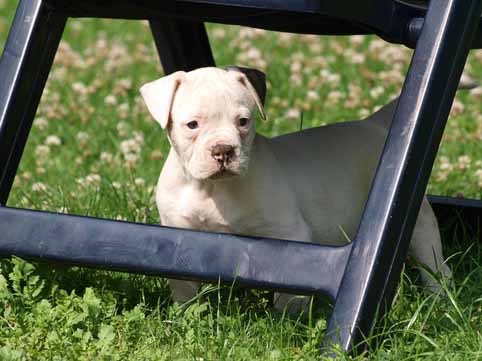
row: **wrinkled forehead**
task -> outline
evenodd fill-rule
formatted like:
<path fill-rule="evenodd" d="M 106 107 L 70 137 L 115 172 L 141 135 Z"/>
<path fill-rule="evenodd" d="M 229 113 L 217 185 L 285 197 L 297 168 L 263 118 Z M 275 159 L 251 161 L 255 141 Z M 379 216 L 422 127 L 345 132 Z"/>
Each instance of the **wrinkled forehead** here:
<path fill-rule="evenodd" d="M 255 107 L 255 103 L 246 87 L 237 79 L 223 70 L 214 72 L 195 74 L 188 73 L 185 81 L 180 84 L 175 96 L 172 111 L 174 117 L 184 114 L 190 113 L 201 112 L 206 116 L 215 115 L 210 113 L 228 114 L 232 111 L 237 111 L 244 110 L 251 111 Z"/>

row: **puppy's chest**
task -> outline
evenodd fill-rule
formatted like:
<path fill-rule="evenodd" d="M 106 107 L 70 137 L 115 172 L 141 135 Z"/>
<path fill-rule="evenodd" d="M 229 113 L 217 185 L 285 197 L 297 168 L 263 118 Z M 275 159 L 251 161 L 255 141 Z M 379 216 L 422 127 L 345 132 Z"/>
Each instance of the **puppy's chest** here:
<path fill-rule="evenodd" d="M 158 199 L 159 212 L 160 211 L 162 223 L 166 225 L 184 228 L 207 231 L 232 233 L 236 232 L 236 223 L 240 216 L 237 207 L 226 207 L 228 202 L 215 199 L 201 195 L 188 188 L 178 193 L 172 195 L 163 201 Z"/>
<path fill-rule="evenodd" d="M 233 226 L 223 215 L 220 209 L 216 206 L 212 200 L 207 200 L 199 204 L 192 205 L 186 204 L 179 208 L 179 214 L 183 221 L 189 224 L 192 229 L 200 230 L 233 233 Z"/>

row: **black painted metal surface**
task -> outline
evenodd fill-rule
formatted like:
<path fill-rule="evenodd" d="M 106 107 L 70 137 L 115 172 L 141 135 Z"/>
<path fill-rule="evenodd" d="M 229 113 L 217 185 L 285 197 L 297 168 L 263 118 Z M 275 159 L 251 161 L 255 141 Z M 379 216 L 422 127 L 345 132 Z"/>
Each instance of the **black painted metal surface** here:
<path fill-rule="evenodd" d="M 210 22 L 241 25 L 272 30 L 298 33 L 343 35 L 354 34 L 375 34 L 389 41 L 414 46 L 414 39 L 418 36 L 417 29 L 408 32 L 410 22 L 416 18 L 424 18 L 427 6 L 422 2 L 395 0 L 345 0 L 331 1 L 309 0 L 165 0 L 161 1 L 147 0 L 111 0 L 107 1 L 85 0 L 47 0 L 51 5 L 69 16 L 78 17 L 102 17 L 136 19 L 156 19 L 162 22 L 174 19 L 181 19 L 202 22 Z M 474 49 L 482 47 L 482 40 L 480 36 L 473 45 Z M 479 34 L 482 34 L 482 19 L 479 23 Z"/>
<path fill-rule="evenodd" d="M 161 20 L 150 20 L 150 26 L 162 65 L 165 74 L 169 74 L 179 70 L 190 71 L 200 67 L 215 66 L 215 62 L 211 50 L 206 30 L 204 24 L 200 22 L 184 20 L 179 20 L 163 19 Z"/>
<path fill-rule="evenodd" d="M 158 275 L 174 278 L 206 281 L 217 283 L 219 279 L 225 283 L 251 287 L 309 294 L 323 292 L 334 298 L 339 285 L 350 247 L 330 247 L 306 243 L 201 232 L 149 225 L 29 210 L 0 207 L 0 255 L 5 256 L 15 255 L 22 258 L 122 271 Z"/>
<path fill-rule="evenodd" d="M 463 239 L 468 236 L 477 237 L 479 241 L 482 241 L 482 201 L 478 200 L 470 199 L 436 196 L 428 196 L 430 202 L 434 210 L 438 220 L 439 226 L 446 242 L 449 242 L 458 238 Z"/>
<path fill-rule="evenodd" d="M 40 0 L 21 0 L 18 7 L 0 62 L 0 205 L 5 205 L 28 135 L 43 89 L 46 80 L 62 34 L 66 20 L 65 16 L 54 12 Z"/>
<path fill-rule="evenodd" d="M 0 254 L 69 264 L 162 275 L 175 278 L 231 282 L 236 278 L 237 284 L 300 293 L 325 292 L 334 297 L 343 278 L 328 331 L 332 340 L 341 343 L 344 350 L 351 350 L 372 328 L 378 306 L 382 312 L 393 294 L 418 209 L 468 49 L 482 46 L 481 0 L 433 0 L 429 11 L 418 1 L 360 0 L 321 1 L 315 0 L 105 0 L 21 0 L 0 64 L 0 205 L 5 205 L 41 93 L 68 16 L 83 16 L 148 19 L 166 73 L 215 64 L 202 21 L 208 21 L 303 33 L 324 34 L 376 34 L 387 40 L 412 46 L 418 43 L 385 149 L 355 243 L 342 248 L 324 247 L 311 244 L 206 233 L 98 219 L 0 207 Z M 481 202 L 462 202 L 456 199 L 431 198 L 438 216 L 456 210 L 480 229 Z"/>
<path fill-rule="evenodd" d="M 370 193 L 337 298 L 328 329 L 328 334 L 331 340 L 342 345 L 343 349 L 350 350 L 370 334 L 376 315 L 381 316 L 389 306 L 399 277 L 402 264 L 406 256 L 409 242 L 424 193 L 447 118 L 466 59 L 474 32 L 482 10 L 482 0 L 438 0 L 431 2 L 422 32 L 418 41 Z"/>

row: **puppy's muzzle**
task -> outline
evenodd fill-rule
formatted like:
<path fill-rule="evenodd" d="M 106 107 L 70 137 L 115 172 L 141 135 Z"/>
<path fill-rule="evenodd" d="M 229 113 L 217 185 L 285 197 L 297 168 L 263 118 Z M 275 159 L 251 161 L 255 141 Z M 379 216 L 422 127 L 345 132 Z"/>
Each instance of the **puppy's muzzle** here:
<path fill-rule="evenodd" d="M 231 145 L 225 144 L 217 144 L 211 148 L 211 155 L 213 159 L 217 161 L 221 167 L 225 167 L 226 166 L 234 159 L 235 155 L 235 147 Z"/>

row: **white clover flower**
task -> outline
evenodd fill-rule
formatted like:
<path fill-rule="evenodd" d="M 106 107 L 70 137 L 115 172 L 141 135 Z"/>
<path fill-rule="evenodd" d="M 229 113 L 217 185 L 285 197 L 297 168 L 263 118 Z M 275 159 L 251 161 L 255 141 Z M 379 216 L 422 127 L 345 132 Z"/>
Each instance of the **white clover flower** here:
<path fill-rule="evenodd" d="M 47 145 L 38 145 L 36 148 L 35 153 L 36 157 L 41 159 L 45 159 L 50 153 L 50 147 Z"/>
<path fill-rule="evenodd" d="M 341 76 L 338 74 L 332 73 L 328 70 L 326 69 L 322 69 L 320 72 L 320 74 L 323 80 L 330 84 L 335 86 L 339 85 L 339 84 L 341 80 Z"/>
<path fill-rule="evenodd" d="M 299 109 L 293 108 L 291 108 L 286 111 L 285 116 L 288 119 L 300 119 L 301 113 Z"/>
<path fill-rule="evenodd" d="M 364 63 L 366 59 L 365 54 L 362 53 L 353 49 L 354 48 L 346 48 L 343 53 L 343 57 L 349 62 L 355 64 L 362 64 Z"/>
<path fill-rule="evenodd" d="M 163 153 L 159 150 L 155 150 L 151 152 L 150 159 L 153 160 L 162 160 L 164 158 Z"/>
<path fill-rule="evenodd" d="M 330 105 L 335 105 L 341 99 L 345 97 L 345 94 L 339 91 L 335 90 L 336 91 L 332 91 L 328 94 L 326 102 Z"/>
<path fill-rule="evenodd" d="M 478 169 L 475 173 L 475 174 L 478 179 L 478 185 L 481 189 L 482 187 L 482 169 Z"/>
<path fill-rule="evenodd" d="M 452 105 L 451 112 L 450 110 L 451 115 L 457 115 L 463 113 L 463 112 L 465 109 L 465 107 L 463 103 L 456 99 L 455 99 Z"/>
<path fill-rule="evenodd" d="M 294 34 L 283 32 L 279 33 L 277 33 L 278 37 L 278 43 L 282 46 L 286 46 L 290 45 L 294 37 Z"/>
<path fill-rule="evenodd" d="M 121 152 L 124 154 L 131 153 L 137 153 L 139 150 L 139 146 L 138 142 L 135 141 L 137 140 L 130 138 L 132 139 L 128 139 L 121 142 L 120 145 Z"/>
<path fill-rule="evenodd" d="M 370 90 L 370 96 L 375 99 L 379 97 L 383 94 L 385 93 L 385 91 L 384 87 L 380 86 L 376 86 Z"/>
<path fill-rule="evenodd" d="M 44 130 L 48 124 L 47 120 L 43 117 L 40 117 L 35 119 L 33 124 L 35 127 L 41 129 L 39 130 Z"/>
<path fill-rule="evenodd" d="M 359 46 L 360 45 L 364 42 L 365 36 L 361 35 L 355 35 L 350 37 L 350 43 L 355 46 Z"/>
<path fill-rule="evenodd" d="M 113 95 L 112 94 L 107 96 L 104 99 L 104 103 L 109 106 L 113 106 L 117 104 L 117 98 Z"/>
<path fill-rule="evenodd" d="M 89 140 L 89 136 L 86 132 L 82 132 L 77 133 L 76 137 L 78 142 L 80 146 L 86 146 Z"/>
<path fill-rule="evenodd" d="M 387 46 L 386 42 L 380 39 L 377 38 L 369 42 L 369 49 L 370 53 L 377 54 L 386 46 Z"/>
<path fill-rule="evenodd" d="M 127 126 L 125 122 L 119 122 L 116 127 L 119 136 L 122 137 L 126 136 L 127 132 Z"/>
<path fill-rule="evenodd" d="M 258 48 L 252 47 L 247 51 L 246 55 L 247 59 L 254 61 L 259 60 L 263 57 L 262 56 L 261 52 Z"/>
<path fill-rule="evenodd" d="M 128 153 L 124 155 L 125 163 L 126 167 L 129 169 L 134 169 L 139 159 L 138 155 L 137 155 L 133 153 Z"/>
<path fill-rule="evenodd" d="M 300 73 L 302 70 L 302 66 L 301 62 L 295 61 L 291 64 L 290 69 L 290 71 L 293 73 Z"/>
<path fill-rule="evenodd" d="M 32 184 L 32 191 L 37 192 L 45 192 L 47 190 L 47 186 L 43 183 L 39 182 L 36 182 Z"/>
<path fill-rule="evenodd" d="M 53 146 L 57 146 L 61 145 L 61 138 L 56 135 L 50 135 L 46 138 L 45 143 L 46 145 Z"/>
<path fill-rule="evenodd" d="M 132 80 L 127 78 L 123 78 L 125 79 L 120 79 L 118 82 L 118 86 L 126 90 L 128 90 L 132 88 Z"/>
<path fill-rule="evenodd" d="M 354 64 L 361 64 L 365 63 L 366 58 L 364 54 L 362 53 L 354 52 L 351 58 L 351 62 Z"/>
<path fill-rule="evenodd" d="M 470 94 L 476 98 L 477 99 L 481 99 L 482 97 L 482 86 L 480 86 L 470 90 Z"/>
<path fill-rule="evenodd" d="M 439 171 L 436 176 L 436 181 L 441 182 L 447 181 L 449 173 L 445 171 Z"/>
<path fill-rule="evenodd" d="M 311 100 L 319 100 L 319 98 L 320 98 L 318 93 L 312 90 L 309 90 L 307 93 L 307 98 Z"/>
<path fill-rule="evenodd" d="M 212 33 L 214 38 L 217 39 L 222 39 L 226 37 L 226 30 L 223 28 L 215 28 Z"/>
<path fill-rule="evenodd" d="M 364 108 L 362 108 L 358 113 L 361 118 L 365 118 L 370 115 L 370 111 L 368 109 Z"/>
<path fill-rule="evenodd" d="M 398 70 L 394 69 L 392 70 L 379 72 L 378 78 L 385 84 L 389 85 L 394 84 L 402 84 L 405 78 L 403 74 Z"/>
<path fill-rule="evenodd" d="M 301 75 L 297 73 L 294 73 L 290 75 L 290 80 L 293 85 L 298 86 L 302 84 L 302 77 Z"/>
<path fill-rule="evenodd" d="M 90 174 L 84 179 L 86 179 L 86 183 L 89 185 L 99 185 L 101 182 L 101 176 L 98 174 Z"/>
<path fill-rule="evenodd" d="M 240 38 L 249 38 L 247 39 L 254 37 L 254 29 L 246 27 L 244 27 L 240 29 L 239 34 L 238 34 Z"/>
<path fill-rule="evenodd" d="M 78 178 L 77 180 L 76 178 L 76 183 L 81 187 L 85 187 L 87 184 L 86 179 L 84 178 Z"/>
<path fill-rule="evenodd" d="M 134 138 L 137 143 L 141 145 L 144 143 L 144 135 L 143 133 L 139 131 L 135 131 L 134 133 L 133 131 Z"/>
<path fill-rule="evenodd" d="M 457 166 L 458 166 L 459 169 L 464 170 L 470 168 L 471 162 L 471 158 L 467 155 L 461 155 L 463 156 L 459 156 L 457 160 L 458 162 Z"/>
<path fill-rule="evenodd" d="M 117 109 L 119 114 L 119 117 L 122 119 L 126 119 L 129 115 L 129 110 L 130 108 L 128 103 L 123 103 L 119 105 Z"/>
<path fill-rule="evenodd" d="M 137 179 L 136 177 L 134 181 L 135 185 L 140 186 L 146 185 L 145 184 L 145 180 L 143 178 L 139 177 Z"/>
<path fill-rule="evenodd" d="M 453 170 L 453 166 L 450 162 L 449 158 L 445 156 L 441 156 L 440 159 L 440 164 L 439 169 L 443 171 L 447 171 L 449 172 Z"/>
<path fill-rule="evenodd" d="M 101 176 L 97 174 L 90 174 L 86 176 L 87 177 L 77 179 L 76 181 L 78 185 L 82 188 L 87 188 L 92 186 L 94 187 L 98 187 L 101 183 Z"/>
<path fill-rule="evenodd" d="M 81 82 L 74 82 L 72 85 L 72 90 L 76 93 L 80 95 L 85 95 L 88 93 L 88 89 L 86 85 Z"/>
<path fill-rule="evenodd" d="M 112 163 L 113 159 L 113 155 L 111 153 L 107 152 L 101 152 L 100 156 L 100 160 L 103 162 L 108 163 Z"/>
<path fill-rule="evenodd" d="M 319 42 L 315 43 L 311 43 L 309 46 L 310 51 L 315 54 L 320 54 L 323 50 L 323 45 Z"/>

